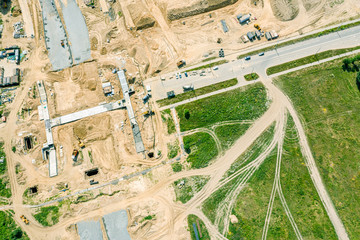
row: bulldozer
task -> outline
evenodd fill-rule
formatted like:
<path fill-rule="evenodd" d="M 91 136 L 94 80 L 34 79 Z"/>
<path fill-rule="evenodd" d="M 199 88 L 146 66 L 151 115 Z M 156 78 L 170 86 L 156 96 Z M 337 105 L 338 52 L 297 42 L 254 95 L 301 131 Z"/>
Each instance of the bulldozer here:
<path fill-rule="evenodd" d="M 258 24 L 254 24 L 254 26 L 257 30 L 261 31 L 261 28 Z"/>
<path fill-rule="evenodd" d="M 29 224 L 29 220 L 23 215 L 20 216 L 20 217 L 23 222 L 27 225 Z"/>

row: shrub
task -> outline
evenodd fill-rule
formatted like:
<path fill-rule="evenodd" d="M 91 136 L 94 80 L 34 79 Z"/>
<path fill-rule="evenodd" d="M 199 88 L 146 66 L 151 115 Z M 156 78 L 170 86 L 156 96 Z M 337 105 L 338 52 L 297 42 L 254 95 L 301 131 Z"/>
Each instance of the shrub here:
<path fill-rule="evenodd" d="M 186 119 L 189 119 L 190 117 L 190 113 L 188 109 L 185 109 L 184 111 L 184 115 Z"/>

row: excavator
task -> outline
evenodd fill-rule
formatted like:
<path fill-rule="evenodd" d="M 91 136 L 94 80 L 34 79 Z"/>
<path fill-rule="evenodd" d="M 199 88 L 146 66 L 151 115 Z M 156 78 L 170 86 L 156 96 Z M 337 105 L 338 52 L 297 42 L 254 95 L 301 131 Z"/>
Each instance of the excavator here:
<path fill-rule="evenodd" d="M 257 30 L 261 31 L 261 28 L 258 24 L 254 24 L 254 26 Z"/>
<path fill-rule="evenodd" d="M 20 216 L 20 217 L 23 222 L 27 225 L 29 224 L 29 220 L 23 215 Z"/>

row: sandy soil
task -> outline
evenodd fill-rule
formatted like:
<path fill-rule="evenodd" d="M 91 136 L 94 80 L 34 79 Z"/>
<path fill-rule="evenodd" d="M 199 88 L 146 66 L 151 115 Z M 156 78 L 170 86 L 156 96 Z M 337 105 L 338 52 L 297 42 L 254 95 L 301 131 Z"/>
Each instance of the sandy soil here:
<path fill-rule="evenodd" d="M 203 200 L 215 190 L 223 174 L 231 164 L 271 122 L 279 117 L 279 110 L 283 105 L 277 99 L 266 114 L 254 124 L 247 135 L 240 139 L 235 146 L 211 166 L 205 169 L 183 172 L 174 176 L 170 166 L 165 166 L 142 176 L 97 190 L 86 196 L 91 199 L 102 193 L 107 193 L 94 201 L 72 204 L 63 208 L 60 223 L 51 228 L 42 228 L 31 215 L 35 211 L 23 206 L 23 193 L 29 187 L 38 185 L 39 193 L 31 198 L 33 202 L 41 202 L 54 195 L 67 195 L 55 187 L 60 183 L 68 183 L 72 192 L 89 187 L 89 178 L 84 175 L 84 171 L 94 167 L 99 167 L 99 174 L 93 177 L 101 183 L 153 166 L 166 159 L 168 142 L 175 142 L 176 135 L 168 136 L 157 107 L 142 102 L 145 91 L 142 81 L 149 76 L 175 69 L 177 60 L 184 59 L 190 64 L 200 61 L 223 47 L 228 54 L 256 44 L 263 44 L 265 40 L 250 44 L 242 44 L 239 39 L 241 35 L 254 30 L 253 24 L 258 23 L 265 31 L 273 29 L 279 32 L 281 37 L 298 35 L 331 23 L 347 19 L 359 13 L 360 9 L 358 0 L 346 0 L 341 3 L 334 0 L 313 1 L 307 0 L 266 0 L 257 2 L 240 0 L 231 5 L 209 13 L 205 13 L 169 22 L 168 10 L 191 5 L 199 1 L 127 0 L 110 4 L 115 16 L 113 20 L 101 12 L 98 1 L 93 10 L 78 1 L 88 26 L 92 47 L 92 61 L 58 72 L 50 72 L 50 66 L 44 46 L 39 1 L 28 1 L 35 29 L 35 39 L 16 39 L 16 44 L 29 51 L 28 60 L 21 63 L 21 67 L 24 71 L 24 80 L 19 88 L 14 102 L 7 106 L 10 116 L 6 127 L 0 128 L 0 134 L 4 139 L 13 198 L 13 205 L 16 209 L 15 219 L 32 239 L 77 239 L 76 233 L 72 226 L 75 222 L 90 218 L 98 218 L 117 209 L 129 208 L 130 218 L 129 232 L 134 239 L 188 239 L 186 216 L 190 213 L 197 213 L 206 224 L 212 236 L 222 239 L 218 231 L 198 209 Z M 131 98 L 147 153 L 154 152 L 156 157 L 150 158 L 136 154 L 130 124 L 125 110 L 117 110 L 52 129 L 58 154 L 59 176 L 49 179 L 47 163 L 42 160 L 40 149 L 45 141 L 44 122 L 38 120 L 39 95 L 33 97 L 33 87 L 37 80 L 44 80 L 47 92 L 51 118 L 95 106 L 102 102 L 111 102 L 122 98 L 121 90 L 115 74 L 110 73 L 114 67 L 126 68 L 129 82 L 135 89 L 135 93 Z M 212 178 L 206 187 L 186 205 L 174 203 L 175 196 L 170 183 L 185 176 L 210 174 Z M 2 47 L 14 45 L 15 41 L 12 37 L 12 24 L 21 20 L 22 16 L 12 17 L 8 14 L 2 18 L 5 24 Z M 258 19 L 248 25 L 240 26 L 235 17 L 236 13 L 250 13 Z M 73 164 L 71 157 L 72 149 L 79 148 L 78 137 L 86 144 L 78 164 Z M 101 83 L 109 80 L 114 87 L 115 96 L 106 98 L 102 92 Z M 28 135 L 34 136 L 34 148 L 25 152 L 23 148 L 23 137 Z M 155 22 L 154 26 L 139 31 L 135 28 L 147 18 Z M 26 226 L 18 220 L 21 214 L 26 214 L 32 225 Z M 222 19 L 226 20 L 230 30 L 228 34 L 223 33 L 220 23 Z M 143 117 L 142 111 L 150 108 L 156 113 L 151 117 Z M 15 166 L 19 161 L 22 169 L 21 176 L 15 174 Z M 153 220 L 140 222 L 143 217 L 153 214 L 157 215 Z M 309 165 L 313 165 L 310 149 L 305 148 L 308 154 Z M 331 211 L 331 201 L 324 196 L 323 200 Z M 16 154 L 11 151 L 12 145 L 17 147 Z M 216 44 L 217 38 L 222 38 L 222 44 Z M 315 181 L 321 181 L 320 176 L 314 176 Z M 281 99 L 281 93 L 272 93 Z M 331 212 L 332 218 L 336 219 L 336 213 Z M 70 201 L 77 202 L 77 196 Z M 123 17 L 117 16 L 120 10 Z M 303 143 L 307 145 L 305 135 Z M 163 156 L 157 156 L 160 150 Z"/>

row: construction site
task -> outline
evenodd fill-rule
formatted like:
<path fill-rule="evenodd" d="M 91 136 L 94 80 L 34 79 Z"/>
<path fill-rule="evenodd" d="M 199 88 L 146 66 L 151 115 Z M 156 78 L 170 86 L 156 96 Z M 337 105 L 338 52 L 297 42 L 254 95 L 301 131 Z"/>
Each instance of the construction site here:
<path fill-rule="evenodd" d="M 149 78 L 160 79 L 161 75 L 178 70 L 179 62 L 191 66 L 205 60 L 217 58 L 218 50 L 222 48 L 229 60 L 236 59 L 238 52 L 274 41 L 302 35 L 322 27 L 359 17 L 360 7 L 357 0 L 301 0 L 297 1 L 267 0 L 145 0 L 123 0 L 119 1 L 103 0 L 2 0 L 1 5 L 1 19 L 3 26 L 1 41 L 2 49 L 17 44 L 21 73 L 14 62 L 10 67 L 7 59 L 0 61 L 0 68 L 6 67 L 14 72 L 14 77 L 22 75 L 17 88 L 10 89 L 16 83 L 0 86 L 13 92 L 10 102 L 0 106 L 8 120 L 0 125 L 0 138 L 5 144 L 15 220 L 31 239 L 118 239 L 115 233 L 122 231 L 122 239 L 169 239 L 168 236 L 175 236 L 179 239 L 190 239 L 186 218 L 187 212 L 173 206 L 175 199 L 173 171 L 171 165 L 175 162 L 185 162 L 187 156 L 182 149 L 178 118 L 174 109 L 166 113 L 160 111 L 160 107 L 153 98 L 154 89 L 143 82 Z M 47 206 L 58 206 L 58 221 L 44 225 L 36 219 L 39 209 Z M 175 143 L 180 150 L 170 159 L 170 144 Z M 176 130 L 170 134 L 167 119 L 174 122 Z"/>

